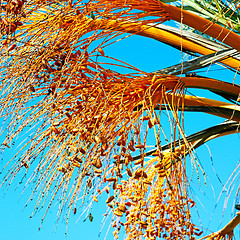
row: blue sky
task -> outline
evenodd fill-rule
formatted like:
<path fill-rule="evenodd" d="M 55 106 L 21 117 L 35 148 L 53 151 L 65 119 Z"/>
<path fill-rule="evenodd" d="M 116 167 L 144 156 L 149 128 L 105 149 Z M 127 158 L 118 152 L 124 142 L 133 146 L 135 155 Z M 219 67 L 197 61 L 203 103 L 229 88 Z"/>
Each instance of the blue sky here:
<path fill-rule="evenodd" d="M 18 179 L 10 186 L 8 192 L 4 188 L 0 192 L 0 212 L 1 216 L 0 225 L 1 239 L 8 240 L 38 240 L 49 239 L 54 240 L 71 239 L 104 239 L 109 226 L 109 219 L 105 225 L 100 236 L 99 235 L 102 224 L 102 215 L 106 212 L 105 199 L 106 195 L 99 199 L 99 203 L 93 205 L 92 213 L 94 218 L 92 223 L 88 219 L 83 223 L 85 216 L 78 220 L 80 212 L 79 209 L 76 215 L 71 216 L 68 226 L 67 237 L 65 234 L 66 226 L 64 221 L 60 221 L 56 230 L 56 207 L 50 210 L 40 231 L 37 230 L 41 222 L 42 212 L 30 219 L 34 204 L 30 204 L 26 209 L 24 206 L 30 194 L 30 189 L 26 190 L 22 195 L 22 188 L 16 189 Z M 207 173 L 207 187 L 202 176 L 198 182 L 196 171 L 191 172 L 191 166 L 189 157 L 189 177 L 192 177 L 193 186 L 192 191 L 199 200 L 197 200 L 199 214 L 205 227 L 209 227 L 213 230 L 217 230 L 221 221 L 225 197 L 222 197 L 216 207 L 216 202 L 222 189 L 221 184 L 215 174 L 211 161 L 213 161 L 215 169 L 223 183 L 225 183 L 235 168 L 240 159 L 239 155 L 240 135 L 236 134 L 228 136 L 211 141 L 196 150 L 196 154 Z M 133 36 L 106 48 L 105 54 L 119 59 L 133 65 L 138 68 L 148 72 L 155 71 L 181 62 L 183 55 L 178 51 L 166 45 L 153 40 L 137 36 Z M 224 119 L 199 113 L 185 113 L 185 129 L 187 134 L 191 134 L 197 131 L 222 122 Z M 218 78 L 222 80 L 231 82 L 234 77 L 234 73 L 220 70 L 220 67 L 211 67 L 208 71 L 207 76 Z M 223 224 L 227 223 L 235 213 L 233 208 L 234 202 L 234 192 L 228 202 L 223 220 Z M 0 164 L 1 168 L 10 157 L 10 153 L 4 155 Z M 207 92 L 202 90 L 200 91 L 190 91 L 196 94 L 207 96 L 211 95 Z M 110 231 L 106 238 L 110 240 L 113 238 Z M 240 84 L 239 77 L 237 77 L 235 83 Z M 194 210 L 193 217 L 198 218 L 197 214 Z M 222 194 L 226 194 L 228 187 Z M 15 150 L 11 149 L 11 154 Z"/>

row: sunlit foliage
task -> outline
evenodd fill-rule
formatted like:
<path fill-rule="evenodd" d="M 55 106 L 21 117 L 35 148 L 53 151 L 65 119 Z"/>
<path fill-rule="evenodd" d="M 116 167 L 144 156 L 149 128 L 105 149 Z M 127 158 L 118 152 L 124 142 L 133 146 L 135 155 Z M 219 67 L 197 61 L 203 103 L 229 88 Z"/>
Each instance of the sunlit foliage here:
<path fill-rule="evenodd" d="M 42 222 L 52 204 L 59 200 L 59 218 L 64 214 L 67 222 L 71 213 L 75 214 L 86 198 L 90 199 L 90 206 L 105 191 L 109 195 L 106 202 L 115 217 L 111 227 L 115 227 L 114 236 L 118 238 L 120 228 L 124 226 L 127 239 L 155 239 L 160 236 L 166 239 L 193 239 L 202 233 L 192 221 L 190 209 L 195 205 L 194 200 L 189 197 L 185 158 L 189 153 L 197 174 L 205 174 L 192 154 L 193 148 L 216 136 L 209 136 L 198 145 L 198 139 L 187 139 L 184 134 L 183 113 L 185 106 L 198 106 L 203 108 L 210 104 L 213 108 L 224 108 L 225 112 L 215 111 L 208 112 L 231 120 L 239 121 L 239 109 L 235 107 L 236 115 L 232 114 L 230 103 L 224 107 L 222 102 L 185 96 L 186 88 L 204 88 L 226 96 L 236 104 L 239 92 L 239 86 L 200 77 L 177 75 L 158 72 L 147 73 L 119 60 L 105 54 L 106 47 L 134 34 L 152 38 L 172 45 L 181 50 L 199 54 L 210 54 L 218 51 L 188 37 L 175 34 L 171 37 L 165 37 L 157 25 L 172 19 L 188 26 L 220 41 L 211 44 L 217 44 L 219 50 L 224 50 L 229 46 L 239 51 L 240 45 L 238 14 L 238 3 L 228 11 L 220 4 L 219 13 L 222 17 L 215 22 L 209 7 L 209 17 L 203 18 L 191 12 L 184 12 L 185 5 L 181 8 L 157 0 L 133 1 L 109 0 L 89 1 L 32 1 L 10 0 L 1 2 L 1 100 L 2 134 L 4 138 L 3 148 L 10 148 L 19 135 L 29 133 L 30 138 L 22 142 L 20 150 L 9 162 L 3 170 L 4 175 L 2 185 L 11 184 L 18 173 L 22 174 L 25 187 L 31 184 L 35 187 L 29 199 L 36 198 L 35 213 L 46 206 Z M 218 60 L 233 71 L 238 71 L 240 60 L 234 54 Z M 149 138 L 154 136 L 155 147 L 150 158 L 146 158 L 150 149 Z M 218 7 L 216 1 L 212 1 L 214 10 Z M 162 125 L 162 120 L 166 115 L 168 120 Z"/>

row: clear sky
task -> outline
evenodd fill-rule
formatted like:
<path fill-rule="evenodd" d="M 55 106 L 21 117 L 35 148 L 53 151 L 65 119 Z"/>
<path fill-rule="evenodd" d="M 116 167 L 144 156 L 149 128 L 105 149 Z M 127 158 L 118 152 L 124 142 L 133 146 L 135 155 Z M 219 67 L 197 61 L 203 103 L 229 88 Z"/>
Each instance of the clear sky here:
<path fill-rule="evenodd" d="M 30 193 L 30 189 L 22 193 L 22 188 L 16 189 L 18 179 L 10 186 L 8 192 L 4 189 L 0 190 L 0 239 L 9 240 L 42 240 L 46 239 L 57 240 L 67 239 L 71 240 L 82 239 L 90 240 L 99 239 L 104 239 L 109 223 L 108 220 L 99 237 L 102 224 L 102 216 L 105 212 L 106 208 L 105 200 L 106 194 L 99 199 L 99 203 L 93 205 L 92 213 L 94 218 L 91 223 L 88 218 L 84 223 L 85 215 L 79 219 L 80 211 L 79 209 L 76 215 L 71 216 L 66 237 L 65 233 L 66 225 L 61 219 L 56 230 L 56 207 L 50 210 L 40 231 L 38 230 L 43 212 L 41 212 L 32 218 L 29 218 L 33 209 L 33 203 L 24 209 L 24 206 Z M 240 160 L 239 154 L 240 138 L 239 134 L 228 136 L 211 141 L 196 150 L 196 154 L 207 173 L 207 187 L 204 183 L 204 179 L 200 176 L 200 184 L 195 171 L 191 172 L 191 167 L 189 167 L 188 173 L 193 183 L 192 193 L 195 195 L 198 206 L 198 212 L 205 227 L 209 227 L 213 230 L 218 230 L 220 222 L 227 223 L 235 213 L 234 208 L 234 194 L 239 184 L 238 177 L 234 180 L 235 189 L 228 201 L 226 210 L 222 218 L 225 195 L 229 190 L 228 186 L 224 189 L 223 196 L 215 208 L 216 201 L 223 187 L 215 174 L 214 169 L 223 183 L 225 183 Z M 185 54 L 181 55 L 179 51 L 156 41 L 142 37 L 133 36 L 108 47 L 104 54 L 120 59 L 141 69 L 148 72 L 155 71 L 181 62 L 183 56 L 185 60 Z M 187 134 L 191 134 L 197 131 L 211 126 L 217 123 L 221 123 L 224 119 L 205 114 L 195 113 L 194 114 L 186 113 L 185 118 L 185 129 Z M 234 74 L 227 71 L 222 71 L 220 67 L 211 67 L 208 71 L 207 76 L 213 76 L 226 81 L 232 82 Z M 10 157 L 10 153 L 3 155 L 3 159 L 0 163 L 1 168 Z M 106 238 L 110 240 L 113 238 L 110 231 Z M 240 83 L 240 79 L 238 76 L 235 81 L 236 85 Z M 196 93 L 210 95 L 204 91 L 195 92 Z M 198 220 L 198 215 L 194 212 L 192 216 Z M 10 151 L 14 153 L 14 148 Z"/>

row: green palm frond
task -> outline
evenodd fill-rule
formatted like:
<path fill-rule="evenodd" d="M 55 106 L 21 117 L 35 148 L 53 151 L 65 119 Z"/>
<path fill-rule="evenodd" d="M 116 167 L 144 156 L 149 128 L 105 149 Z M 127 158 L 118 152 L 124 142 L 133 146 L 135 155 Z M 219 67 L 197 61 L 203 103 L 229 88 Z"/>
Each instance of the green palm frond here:
<path fill-rule="evenodd" d="M 224 26 L 225 27 L 237 32 L 240 32 L 240 19 L 238 6 L 239 2 L 237 1 L 231 1 L 205 0 L 185 0 L 181 1 L 170 1 L 175 3 L 179 7 L 183 6 L 183 9 L 192 12 L 212 21 L 216 23 L 218 23 Z M 161 1 L 164 2 L 169 2 L 167 1 Z"/>

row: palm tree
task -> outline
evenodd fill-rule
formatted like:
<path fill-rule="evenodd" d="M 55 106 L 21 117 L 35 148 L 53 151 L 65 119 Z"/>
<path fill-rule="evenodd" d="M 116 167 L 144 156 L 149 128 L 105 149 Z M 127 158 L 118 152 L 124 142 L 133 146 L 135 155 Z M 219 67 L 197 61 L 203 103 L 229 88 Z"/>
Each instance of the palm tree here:
<path fill-rule="evenodd" d="M 237 74 L 240 66 L 239 1 L 192 0 L 178 1 L 141 0 L 55 1 L 29 1 L 13 0 L 2 4 L 1 23 L 2 44 L 1 51 L 1 115 L 5 126 L 3 148 L 10 148 L 17 137 L 23 133 L 29 132 L 30 138 L 22 143 L 22 147 L 6 166 L 2 185 L 11 183 L 17 174 L 24 171 L 24 179 L 28 176 L 27 184 L 33 184 L 34 188 L 30 199 L 38 193 L 34 212 L 47 205 L 43 220 L 55 200 L 61 198 L 59 217 L 66 211 L 68 221 L 71 212 L 76 213 L 78 207 L 87 197 L 91 203 L 87 208 L 104 192 L 110 194 L 106 202 L 116 218 L 112 225 L 115 229 L 114 235 L 117 239 L 122 224 L 125 228 L 126 239 L 154 239 L 161 237 L 168 239 L 193 239 L 203 233 L 192 221 L 191 208 L 196 204 L 189 193 L 190 181 L 186 171 L 187 161 L 191 160 L 197 174 L 205 174 L 194 154 L 196 148 L 215 138 L 238 132 L 240 116 L 239 97 L 240 87 L 236 84 L 198 75 L 194 71 L 216 64 Z M 172 66 L 149 73 L 105 54 L 107 47 L 133 35 L 139 35 L 165 43 L 192 57 L 187 61 L 176 59 Z M 185 135 L 184 116 L 185 111 L 202 112 L 224 118 L 224 122 L 188 136 Z M 234 228 L 238 225 L 240 219 L 239 214 L 221 230 L 205 237 L 209 239 L 224 239 L 227 235 L 232 238 Z M 191 89 L 202 89 L 212 92 L 215 99 L 190 95 Z M 149 139 L 154 136 L 154 147 L 149 147 Z M 219 102 L 219 95 L 224 99 Z M 165 25 L 169 19 L 171 24 Z"/>

